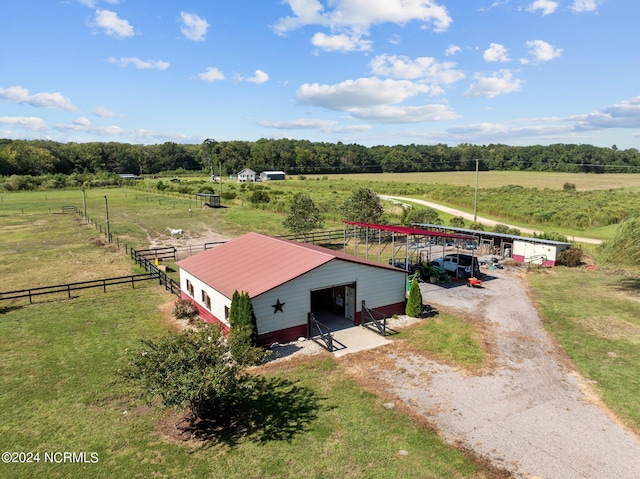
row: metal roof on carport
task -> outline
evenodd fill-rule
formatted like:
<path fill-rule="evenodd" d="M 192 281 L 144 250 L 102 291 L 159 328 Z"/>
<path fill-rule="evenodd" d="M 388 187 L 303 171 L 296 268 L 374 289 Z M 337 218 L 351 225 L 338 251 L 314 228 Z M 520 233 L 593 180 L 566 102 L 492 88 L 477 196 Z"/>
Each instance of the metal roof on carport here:
<path fill-rule="evenodd" d="M 443 231 L 428 230 L 414 227 L 398 226 L 391 225 L 373 224 L 348 221 L 344 220 L 343 223 L 345 224 L 374 229 L 389 231 L 402 234 L 411 235 L 418 235 L 449 238 L 454 239 L 458 239 L 477 240 L 475 236 L 442 232 Z"/>

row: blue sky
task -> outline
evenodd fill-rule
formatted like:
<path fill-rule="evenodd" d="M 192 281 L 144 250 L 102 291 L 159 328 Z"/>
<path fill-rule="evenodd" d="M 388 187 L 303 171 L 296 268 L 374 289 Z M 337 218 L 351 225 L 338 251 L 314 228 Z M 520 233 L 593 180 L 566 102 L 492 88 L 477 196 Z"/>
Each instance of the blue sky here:
<path fill-rule="evenodd" d="M 519 145 L 573 143 L 636 148 L 640 142 L 640 2 L 625 0 L 257 0 L 160 2 L 141 0 L 0 0 L 0 138 L 49 139 L 62 142 L 111 141 L 131 143 L 200 143 L 205 139 L 254 141 L 260 138 L 287 138 L 372 145 L 458 143 Z"/>

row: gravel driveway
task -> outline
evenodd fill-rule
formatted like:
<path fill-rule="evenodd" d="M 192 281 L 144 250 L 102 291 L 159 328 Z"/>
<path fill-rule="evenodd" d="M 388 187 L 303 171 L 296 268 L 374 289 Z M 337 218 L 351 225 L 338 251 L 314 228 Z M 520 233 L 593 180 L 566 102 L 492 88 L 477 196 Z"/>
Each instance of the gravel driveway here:
<path fill-rule="evenodd" d="M 484 282 L 481 289 L 462 286 L 446 287 L 422 284 L 424 302 L 437 306 L 455 309 L 489 324 L 490 340 L 493 344 L 495 363 L 490 372 L 476 376 L 415 356 L 396 357 L 396 370 L 377 371 L 388 385 L 389 390 L 433 424 L 448 442 L 464 445 L 499 467 L 508 469 L 518 478 L 569 479 L 640 478 L 640 441 L 629 432 L 607 411 L 590 400 L 589 390 L 544 329 L 537 311 L 529 299 L 517 268 L 490 271 L 491 279 Z"/>

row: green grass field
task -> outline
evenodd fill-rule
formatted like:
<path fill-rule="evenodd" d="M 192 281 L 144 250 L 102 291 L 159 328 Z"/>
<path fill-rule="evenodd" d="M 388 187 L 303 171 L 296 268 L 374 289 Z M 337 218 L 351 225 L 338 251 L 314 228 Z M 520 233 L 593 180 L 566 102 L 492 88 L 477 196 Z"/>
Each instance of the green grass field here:
<path fill-rule="evenodd" d="M 174 411 L 156 410 L 130 399 L 124 385 L 116 381 L 115 371 L 121 366 L 127 348 L 136 348 L 138 337 L 158 337 L 176 329 L 166 314 L 175 298 L 151 281 L 133 289 L 119 286 L 115 291 L 85 290 L 72 300 L 45 297 L 32 305 L 19 301 L 0 304 L 0 450 L 40 453 L 38 463 L 0 465 L 0 478 L 58 477 L 63 478 L 160 477 L 263 478 L 334 477 L 357 478 L 394 477 L 458 478 L 462 477 L 485 478 L 502 477 L 465 453 L 443 443 L 436 434 L 399 410 L 383 408 L 383 400 L 362 387 L 329 356 L 260 369 L 264 387 L 248 400 L 244 423 L 204 442 L 180 440 L 175 432 L 180 418 Z M 137 271 L 122 249 L 106 244 L 96 227 L 85 225 L 82 216 L 57 211 L 76 200 L 79 192 L 67 191 L 54 195 L 35 193 L 8 195 L 3 198 L 0 259 L 5 270 L 3 291 L 7 285 L 38 286 L 129 274 Z M 241 211 L 229 209 L 188 213 L 188 200 L 117 190 L 88 191 L 87 211 L 97 222 L 108 194 L 112 233 L 139 246 L 150 235 L 161 234 L 169 219 L 184 221 L 195 230 L 215 227 L 225 218 L 236 218 L 238 231 L 244 228 Z M 98 459 L 95 463 L 45 463 L 45 453 L 85 452 L 87 460 Z M 431 346 L 447 353 L 450 361 L 462 360 L 463 349 L 431 340 Z"/>
<path fill-rule="evenodd" d="M 336 362 L 327 357 L 261 369 L 267 388 L 253 399 L 252 427 L 203 443 L 167 439 L 165 433 L 178 421 L 173 413 L 157 411 L 129 399 L 123 386 L 113 380 L 127 348 L 135 347 L 140 336 L 157 337 L 175 329 L 165 314 L 175 298 L 151 282 L 133 290 L 124 286 L 113 292 L 85 291 L 72 300 L 43 300 L 34 305 L 0 302 L 0 444 L 2 451 L 97 452 L 99 461 L 95 464 L 0 464 L 0 478 L 53 477 L 301 477 L 462 477 L 485 478 L 498 476 L 462 452 L 443 444 L 431 431 L 397 410 L 382 407 L 383 400 L 356 383 Z M 638 281 L 634 272 L 558 268 L 531 272 L 528 277 L 546 323 L 577 367 L 609 407 L 632 429 L 640 433 L 640 400 L 637 393 L 640 380 Z M 106 244 L 98 228 L 84 224 L 81 214 L 62 214 L 62 206 L 73 205 L 83 209 L 80 190 L 4 194 L 0 196 L 0 262 L 3 268 L 1 291 L 137 273 L 122 249 Z M 189 197 L 123 189 L 87 190 L 87 213 L 96 223 L 105 224 L 107 194 L 111 233 L 135 247 L 144 247 L 150 238 L 163 236 L 165 227 L 181 227 L 198 236 L 213 231 L 232 236 L 250 230 L 280 235 L 282 213 L 237 202 L 217 210 L 195 209 Z M 487 358 L 477 329 L 464 319 L 446 315 L 401 333 L 398 338 L 440 360 L 472 369 L 482 367 Z M 314 187 L 328 189 L 332 181 L 287 181 L 294 189 Z M 330 191 L 324 194 L 330 199 L 341 196 Z M 345 180 L 341 190 L 355 184 Z"/>

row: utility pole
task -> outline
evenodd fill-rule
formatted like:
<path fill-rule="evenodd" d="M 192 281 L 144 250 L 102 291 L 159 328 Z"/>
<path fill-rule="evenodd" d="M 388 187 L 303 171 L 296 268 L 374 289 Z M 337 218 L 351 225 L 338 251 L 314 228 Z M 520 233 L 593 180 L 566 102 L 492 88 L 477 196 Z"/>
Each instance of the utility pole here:
<path fill-rule="evenodd" d="M 478 221 L 477 220 L 477 216 L 478 194 L 478 180 L 479 164 L 479 160 L 477 157 L 475 160 L 475 164 L 476 178 L 475 185 L 474 206 L 474 222 Z"/>
<path fill-rule="evenodd" d="M 110 228 L 109 219 L 108 200 L 106 195 L 104 195 L 105 202 L 106 216 L 106 227 L 108 243 L 112 243 L 111 242 Z"/>

